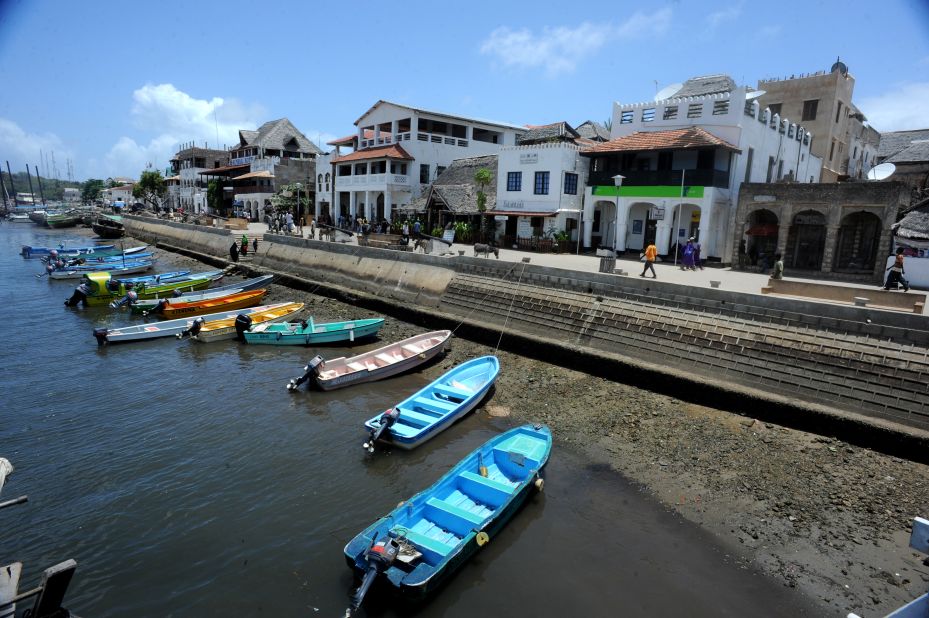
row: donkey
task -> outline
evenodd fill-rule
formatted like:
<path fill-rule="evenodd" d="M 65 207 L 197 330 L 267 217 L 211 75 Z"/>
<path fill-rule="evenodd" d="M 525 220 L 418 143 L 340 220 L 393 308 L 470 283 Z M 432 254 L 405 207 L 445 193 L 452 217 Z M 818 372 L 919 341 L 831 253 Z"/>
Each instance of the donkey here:
<path fill-rule="evenodd" d="M 483 257 L 488 258 L 490 253 L 494 254 L 495 258 L 499 259 L 499 249 L 495 246 L 487 244 L 476 243 L 474 246 L 474 257 L 477 257 L 483 253 Z"/>

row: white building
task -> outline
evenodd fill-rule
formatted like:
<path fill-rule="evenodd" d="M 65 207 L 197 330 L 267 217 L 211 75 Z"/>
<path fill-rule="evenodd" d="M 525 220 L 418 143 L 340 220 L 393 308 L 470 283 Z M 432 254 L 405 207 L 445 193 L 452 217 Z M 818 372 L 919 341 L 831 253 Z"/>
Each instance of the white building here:
<path fill-rule="evenodd" d="M 317 218 L 324 212 L 335 220 L 341 215 L 353 218 L 364 217 L 372 220 L 391 219 L 396 210 L 407 208 L 453 160 L 496 153 L 504 146 L 515 146 L 519 135 L 526 132 L 526 128 L 516 125 L 480 120 L 402 105 L 380 100 L 354 123 L 358 129 L 354 135 L 329 143 L 337 148 L 331 156 L 320 156 L 317 161 Z M 325 179 L 328 172 L 332 181 L 327 192 Z M 346 146 L 354 151 L 345 155 L 340 151 Z M 323 204 L 330 205 L 331 210 L 325 212 Z M 324 197 L 331 192 L 332 198 Z"/>
<path fill-rule="evenodd" d="M 101 192 L 103 196 L 105 204 L 108 206 L 118 201 L 122 202 L 127 206 L 136 202 L 137 201 L 132 195 L 133 184 L 127 184 L 106 189 Z"/>
<path fill-rule="evenodd" d="M 667 255 L 676 244 L 694 236 L 703 246 L 703 257 L 720 258 L 731 255 L 731 240 L 740 183 L 745 182 L 819 182 L 822 160 L 810 154 L 811 133 L 787 119 L 760 109 L 754 95 L 725 76 L 709 76 L 688 81 L 668 99 L 626 105 L 614 103 L 611 134 L 613 139 L 582 151 L 590 160 L 583 219 L 583 244 L 638 252 L 654 240 L 661 255 Z M 624 176 L 617 188 L 615 176 Z"/>
<path fill-rule="evenodd" d="M 63 198 L 66 203 L 76 203 L 81 201 L 81 190 L 78 188 L 74 188 L 68 187 L 63 189 Z"/>
<path fill-rule="evenodd" d="M 181 144 L 171 162 L 172 177 L 177 176 L 175 191 L 176 197 L 175 207 L 182 208 L 187 212 L 199 213 L 206 212 L 207 183 L 203 178 L 202 172 L 226 165 L 229 159 L 229 152 L 221 149 L 210 149 L 206 143 L 203 148 L 197 146 L 192 142 Z"/>

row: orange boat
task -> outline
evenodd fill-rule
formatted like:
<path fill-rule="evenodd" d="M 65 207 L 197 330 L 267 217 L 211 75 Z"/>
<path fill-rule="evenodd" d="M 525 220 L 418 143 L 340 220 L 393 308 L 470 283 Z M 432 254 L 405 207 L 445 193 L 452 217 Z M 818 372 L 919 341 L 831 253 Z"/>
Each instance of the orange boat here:
<path fill-rule="evenodd" d="M 260 304 L 267 293 L 266 288 L 235 293 L 224 296 L 203 300 L 187 302 L 183 302 L 183 297 L 172 299 L 163 299 L 151 312 L 168 319 L 173 319 L 228 311 L 252 307 Z"/>

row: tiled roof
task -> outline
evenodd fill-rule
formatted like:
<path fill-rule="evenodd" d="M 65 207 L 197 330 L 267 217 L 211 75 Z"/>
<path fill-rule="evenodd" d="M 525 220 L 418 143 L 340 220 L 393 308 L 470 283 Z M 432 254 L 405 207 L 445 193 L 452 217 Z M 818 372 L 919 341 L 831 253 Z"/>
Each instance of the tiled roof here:
<path fill-rule="evenodd" d="M 529 132 L 517 137 L 517 144 L 530 144 L 561 139 L 565 141 L 572 141 L 581 136 L 567 123 L 563 121 L 546 125 L 536 126 L 530 126 Z"/>
<path fill-rule="evenodd" d="M 885 159 L 907 148 L 914 140 L 929 140 L 929 129 L 913 130 L 881 133 L 880 143 L 877 157 Z"/>
<path fill-rule="evenodd" d="M 642 151 L 718 147 L 740 152 L 737 147 L 721 139 L 698 127 L 690 127 L 681 129 L 645 132 L 638 132 L 622 137 L 595 145 L 581 151 L 582 154 L 589 155 L 601 153 Z"/>
<path fill-rule="evenodd" d="M 364 160 L 384 158 L 408 160 L 413 160 L 413 158 L 407 151 L 397 144 L 388 145 L 368 148 L 339 157 L 332 159 L 332 163 L 341 163 L 360 160 Z"/>
<path fill-rule="evenodd" d="M 594 121 L 588 120 L 577 127 L 576 130 L 581 137 L 584 138 L 597 141 L 606 141 L 610 139 L 610 132 L 602 125 Z"/>

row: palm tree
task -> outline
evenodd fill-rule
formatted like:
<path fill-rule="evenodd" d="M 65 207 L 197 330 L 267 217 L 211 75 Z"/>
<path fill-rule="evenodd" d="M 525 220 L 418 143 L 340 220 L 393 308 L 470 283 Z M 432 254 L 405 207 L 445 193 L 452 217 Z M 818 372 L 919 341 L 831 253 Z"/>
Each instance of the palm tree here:
<path fill-rule="evenodd" d="M 480 236 L 481 242 L 485 242 L 485 219 L 484 214 L 486 211 L 486 196 L 484 192 L 484 187 L 492 181 L 492 176 L 490 171 L 485 168 L 479 168 L 474 175 L 474 181 L 480 186 L 477 195 L 477 208 L 479 212 Z"/>

